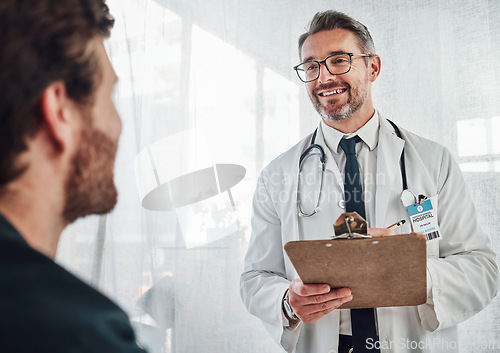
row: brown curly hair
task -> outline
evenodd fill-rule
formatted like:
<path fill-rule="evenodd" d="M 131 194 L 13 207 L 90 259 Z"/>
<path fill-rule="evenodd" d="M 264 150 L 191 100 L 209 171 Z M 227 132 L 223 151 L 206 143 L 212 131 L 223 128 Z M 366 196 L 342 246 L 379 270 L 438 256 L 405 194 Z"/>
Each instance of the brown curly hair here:
<path fill-rule="evenodd" d="M 94 51 L 91 47 L 92 40 L 98 36 L 108 37 L 114 21 L 104 0 L 1 0 L 0 5 L 0 42 L 2 47 L 0 56 L 0 188 L 21 175 L 25 168 L 15 166 L 16 156 L 27 148 L 26 140 L 37 132 L 41 124 L 40 109 L 40 99 L 44 89 L 54 82 L 61 80 L 65 83 L 67 95 L 77 103 L 90 104 L 100 76 Z"/>

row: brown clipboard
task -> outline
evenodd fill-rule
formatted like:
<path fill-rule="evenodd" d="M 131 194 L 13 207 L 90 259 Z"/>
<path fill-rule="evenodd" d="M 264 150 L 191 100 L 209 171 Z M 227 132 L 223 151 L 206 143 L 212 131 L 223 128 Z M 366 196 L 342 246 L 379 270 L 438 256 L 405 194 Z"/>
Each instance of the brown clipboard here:
<path fill-rule="evenodd" d="M 351 289 L 353 300 L 344 304 L 339 308 L 368 308 L 402 306 L 416 306 L 426 302 L 426 235 L 415 233 L 410 234 L 358 239 L 310 240 L 288 242 L 284 247 L 301 280 L 306 284 L 327 283 L 333 288 L 347 287 Z"/>

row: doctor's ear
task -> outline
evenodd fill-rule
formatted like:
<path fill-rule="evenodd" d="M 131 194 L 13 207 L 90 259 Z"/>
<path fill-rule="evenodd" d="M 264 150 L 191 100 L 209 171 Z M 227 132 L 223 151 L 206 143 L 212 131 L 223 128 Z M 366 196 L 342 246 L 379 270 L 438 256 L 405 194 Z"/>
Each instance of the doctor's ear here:
<path fill-rule="evenodd" d="M 369 74 L 369 79 L 372 83 L 376 80 L 380 73 L 381 65 L 381 60 L 379 56 L 376 54 L 369 58 L 368 66 Z"/>

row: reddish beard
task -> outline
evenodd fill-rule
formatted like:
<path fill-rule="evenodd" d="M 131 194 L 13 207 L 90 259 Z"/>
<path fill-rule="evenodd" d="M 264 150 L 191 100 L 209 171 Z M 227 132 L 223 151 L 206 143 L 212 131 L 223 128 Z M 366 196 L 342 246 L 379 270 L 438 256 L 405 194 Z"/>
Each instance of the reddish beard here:
<path fill-rule="evenodd" d="M 70 223 L 75 221 L 77 218 L 93 214 L 104 214 L 109 212 L 113 209 L 117 202 L 117 190 L 114 181 L 113 167 L 117 149 L 117 143 L 102 132 L 91 127 L 85 127 L 82 133 L 80 145 L 74 156 L 66 179 L 65 188 L 65 205 L 63 213 L 64 219 Z"/>

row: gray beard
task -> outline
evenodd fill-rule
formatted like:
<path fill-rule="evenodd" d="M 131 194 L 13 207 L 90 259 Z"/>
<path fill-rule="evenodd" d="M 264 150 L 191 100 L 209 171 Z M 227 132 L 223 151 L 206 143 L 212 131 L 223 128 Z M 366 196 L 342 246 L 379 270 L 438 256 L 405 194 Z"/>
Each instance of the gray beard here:
<path fill-rule="evenodd" d="M 315 107 L 317 111 L 324 120 L 327 121 L 331 122 L 343 120 L 348 118 L 354 114 L 355 110 L 353 110 L 351 105 L 350 104 L 343 107 L 340 112 L 337 112 L 329 114 L 325 111 L 324 107 L 318 102 L 319 103 L 316 103 Z"/>
<path fill-rule="evenodd" d="M 326 121 L 333 122 L 347 119 L 357 112 L 360 108 L 365 102 L 368 97 L 368 89 L 357 100 L 351 95 L 346 103 L 338 110 L 332 113 L 327 113 L 324 108 L 318 100 L 313 104 L 315 108 L 322 118 Z"/>

